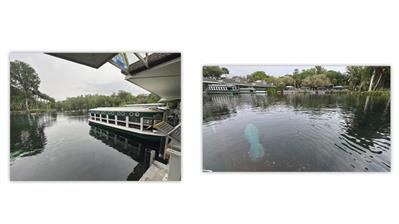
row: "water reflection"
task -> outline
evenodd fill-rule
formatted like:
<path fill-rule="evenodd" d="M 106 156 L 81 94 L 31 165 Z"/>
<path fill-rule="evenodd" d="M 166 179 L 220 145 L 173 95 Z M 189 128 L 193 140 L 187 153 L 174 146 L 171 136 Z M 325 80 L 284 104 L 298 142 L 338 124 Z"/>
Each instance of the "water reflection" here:
<path fill-rule="evenodd" d="M 40 114 L 32 115 L 28 114 L 24 115 L 11 115 L 10 119 L 11 125 L 10 133 L 11 145 L 10 155 L 11 159 L 11 163 L 19 157 L 23 157 L 32 156 L 38 154 L 42 152 L 47 142 L 47 138 L 44 132 L 44 129 L 51 126 L 56 122 L 57 118 L 57 113 L 50 113 L 48 114 Z"/>
<path fill-rule="evenodd" d="M 204 133 L 204 169 L 219 171 L 264 171 L 268 170 L 287 171 L 302 170 L 325 171 L 390 171 L 390 101 L 387 97 L 342 95 L 298 95 L 276 96 L 246 95 L 204 95 L 203 129 Z M 262 158 L 254 162 L 254 152 L 260 152 L 264 150 L 253 150 L 256 143 L 249 133 L 258 132 L 260 145 L 264 146 L 265 154 Z"/>
<path fill-rule="evenodd" d="M 10 180 L 25 180 L 43 181 L 54 180 L 58 181 L 73 180 L 97 180 L 136 180 L 140 178 L 144 170 L 142 162 L 145 148 L 158 149 L 159 143 L 155 142 L 147 142 L 132 136 L 98 127 L 91 127 L 88 123 L 86 115 L 60 113 L 58 114 L 44 114 L 31 116 L 23 115 L 11 115 L 11 127 Z"/>
<path fill-rule="evenodd" d="M 91 125 L 90 130 L 90 136 L 92 136 L 99 140 L 105 144 L 128 156 L 139 163 L 134 167 L 132 171 L 127 178 L 127 180 L 139 180 L 145 171 L 144 158 L 145 149 L 147 148 L 154 149 L 158 155 L 159 146 L 159 142 L 150 142 L 136 138 L 134 136 L 96 125 Z"/>

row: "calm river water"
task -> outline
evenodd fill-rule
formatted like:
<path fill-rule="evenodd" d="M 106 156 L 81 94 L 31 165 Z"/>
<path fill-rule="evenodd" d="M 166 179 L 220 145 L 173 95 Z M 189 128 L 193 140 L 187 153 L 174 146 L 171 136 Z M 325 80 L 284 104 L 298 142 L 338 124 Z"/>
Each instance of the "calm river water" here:
<path fill-rule="evenodd" d="M 148 142 L 110 130 L 95 126 L 90 126 L 87 121 L 87 116 L 60 114 L 55 113 L 31 116 L 23 115 L 11 115 L 11 122 L 10 180 L 138 180 L 142 175 L 144 171 L 144 166 L 143 161 L 145 148 L 152 148 L 157 149 L 160 143 L 154 143 Z"/>
<path fill-rule="evenodd" d="M 385 97 L 372 97 L 345 95 L 300 95 L 278 96 L 244 95 L 233 96 L 225 95 L 203 95 L 203 169 L 209 171 L 390 171 L 391 158 L 390 113 L 389 99 Z"/>

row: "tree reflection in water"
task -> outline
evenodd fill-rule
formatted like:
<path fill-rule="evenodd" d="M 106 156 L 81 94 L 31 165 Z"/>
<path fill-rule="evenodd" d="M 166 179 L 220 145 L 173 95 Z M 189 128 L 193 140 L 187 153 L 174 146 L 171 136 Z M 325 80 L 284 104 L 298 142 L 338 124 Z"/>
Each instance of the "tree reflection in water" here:
<path fill-rule="evenodd" d="M 293 164 L 291 155 L 280 154 L 284 150 L 297 155 L 296 159 L 305 161 L 314 170 L 357 170 L 390 171 L 390 97 L 380 96 L 340 95 L 287 95 L 283 96 L 247 95 L 205 95 L 203 99 L 204 148 L 209 155 L 204 155 L 207 164 L 215 169 L 225 170 L 231 165 L 229 161 L 217 161 L 217 158 L 230 157 L 235 170 L 240 171 L 239 164 L 243 164 L 242 170 L 262 170 L 273 169 L 260 163 L 256 164 L 246 161 L 245 154 L 239 154 L 241 149 L 245 150 L 247 143 L 243 141 L 242 132 L 236 130 L 246 126 L 249 122 L 255 124 L 259 130 L 260 141 L 272 157 L 264 158 L 263 164 L 268 164 L 268 159 L 276 161 L 276 165 L 280 166 L 279 170 L 291 170 L 300 169 L 302 164 Z M 325 158 L 325 163 L 311 158 Z M 226 148 L 220 148 L 223 142 Z M 220 164 L 225 164 L 223 169 Z"/>
<path fill-rule="evenodd" d="M 11 164 L 16 158 L 36 155 L 42 152 L 47 142 L 47 139 L 44 131 L 46 127 L 49 127 L 55 123 L 57 119 L 57 113 L 49 113 L 47 114 L 40 114 L 32 115 L 28 114 L 24 115 L 11 115 L 10 120 L 11 124 L 10 131 L 10 136 L 11 144 L 10 150 Z"/>

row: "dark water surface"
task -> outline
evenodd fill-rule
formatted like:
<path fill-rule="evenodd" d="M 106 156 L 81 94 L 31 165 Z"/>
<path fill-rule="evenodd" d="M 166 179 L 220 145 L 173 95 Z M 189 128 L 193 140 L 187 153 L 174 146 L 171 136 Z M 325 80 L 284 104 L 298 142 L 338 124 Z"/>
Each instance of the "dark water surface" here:
<path fill-rule="evenodd" d="M 144 171 L 144 165 L 142 162 L 144 158 L 144 148 L 151 148 L 158 149 L 159 143 L 148 142 L 129 135 L 124 134 L 100 127 L 96 126 L 90 126 L 87 120 L 87 116 L 82 115 L 78 116 L 74 115 L 60 114 L 52 113 L 54 114 L 30 115 L 11 115 L 11 122 L 10 180 L 136 180 L 140 178 Z"/>
<path fill-rule="evenodd" d="M 226 95 L 203 95 L 203 169 L 215 171 L 390 171 L 391 158 L 390 113 L 389 97 L 373 97 L 345 95 L 299 95 L 279 96 L 245 95 L 232 96 Z"/>

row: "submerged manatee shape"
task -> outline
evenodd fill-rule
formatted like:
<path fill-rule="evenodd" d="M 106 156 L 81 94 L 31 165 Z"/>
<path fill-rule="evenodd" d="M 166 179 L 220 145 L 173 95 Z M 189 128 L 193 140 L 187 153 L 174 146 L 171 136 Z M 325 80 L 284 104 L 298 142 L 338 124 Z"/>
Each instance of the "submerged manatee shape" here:
<path fill-rule="evenodd" d="M 259 139 L 259 135 L 257 127 L 251 123 L 248 123 L 244 131 L 245 135 L 245 136 L 250 145 L 249 155 L 251 159 L 251 160 L 255 160 L 264 156 L 265 151 L 263 146 L 260 142 Z"/>

